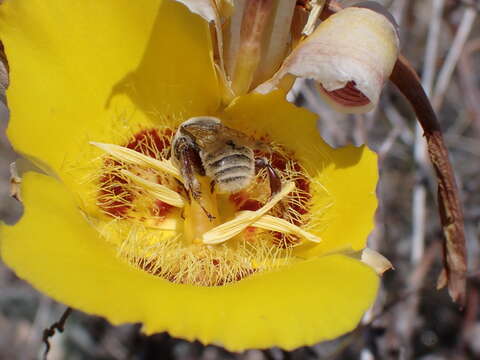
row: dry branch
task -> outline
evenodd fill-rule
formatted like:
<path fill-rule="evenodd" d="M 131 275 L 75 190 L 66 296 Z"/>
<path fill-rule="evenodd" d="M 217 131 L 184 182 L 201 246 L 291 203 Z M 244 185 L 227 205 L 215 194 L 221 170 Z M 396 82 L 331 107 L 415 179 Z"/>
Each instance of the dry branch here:
<path fill-rule="evenodd" d="M 73 310 L 72 308 L 68 307 L 67 308 L 64 312 L 59 320 L 51 325 L 50 327 L 44 330 L 42 339 L 46 346 L 43 358 L 45 360 L 47 359 L 49 351 L 50 351 L 50 344 L 49 339 L 54 336 L 56 331 L 60 332 L 61 333 L 64 331 L 65 323 L 68 318 L 72 312 Z"/>

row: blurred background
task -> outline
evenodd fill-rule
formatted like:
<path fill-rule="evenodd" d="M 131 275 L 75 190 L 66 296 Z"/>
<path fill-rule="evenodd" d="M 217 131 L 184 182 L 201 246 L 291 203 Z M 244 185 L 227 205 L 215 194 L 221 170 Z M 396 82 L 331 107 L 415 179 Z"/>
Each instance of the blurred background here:
<path fill-rule="evenodd" d="M 319 114 L 319 128 L 324 138 L 333 146 L 366 143 L 378 153 L 380 164 L 379 205 L 376 228 L 369 238 L 369 246 L 379 251 L 391 260 L 395 268 L 384 275 L 383 284 L 376 303 L 355 331 L 337 340 L 290 352 L 273 349 L 233 354 L 216 347 L 175 339 L 164 333 L 148 337 L 139 333 L 139 325 L 112 326 L 104 320 L 75 311 L 67 321 L 64 333 L 55 335 L 50 341 L 52 346 L 48 358 L 52 360 L 67 359 L 129 359 L 133 360 L 170 359 L 186 360 L 243 359 L 260 360 L 281 359 L 420 359 L 425 360 L 480 359 L 480 106 L 480 25 L 477 21 L 480 4 L 478 0 L 393 0 L 380 2 L 388 7 L 400 25 L 402 51 L 411 61 L 418 72 L 439 116 L 458 181 L 464 206 L 469 266 L 467 306 L 461 310 L 451 302 L 445 290 L 435 290 L 436 279 L 441 269 L 441 232 L 436 200 L 436 182 L 424 151 L 423 140 L 411 110 L 402 97 L 392 86 L 388 85 L 376 110 L 364 116 L 348 116 L 335 113 L 320 100 L 310 81 L 298 81 L 288 99 Z M 42 356 L 45 346 L 42 342 L 43 331 L 60 318 L 66 307 L 39 293 L 15 276 L 0 260 L 0 359 L 36 359 Z M 9 198 L 8 165 L 16 158 L 4 135 L 8 113 L 3 106 L 0 111 L 2 133 L 0 144 L 0 218 L 7 223 L 15 222 L 21 211 L 14 200 Z M 353 1 L 343 1 L 345 6 Z"/>

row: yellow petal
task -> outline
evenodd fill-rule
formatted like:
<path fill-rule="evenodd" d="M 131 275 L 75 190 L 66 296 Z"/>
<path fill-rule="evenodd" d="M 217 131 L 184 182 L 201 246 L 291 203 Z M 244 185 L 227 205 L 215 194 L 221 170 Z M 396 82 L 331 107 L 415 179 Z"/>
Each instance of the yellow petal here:
<path fill-rule="evenodd" d="M 218 103 L 218 87 L 211 56 L 211 41 L 208 26 L 205 22 L 182 5 L 168 0 L 131 1 L 127 0 L 87 0 L 66 4 L 64 0 L 6 0 L 0 7 L 0 33 L 10 65 L 10 88 L 7 95 L 11 113 L 8 134 L 15 148 L 22 153 L 34 155 L 56 171 L 60 171 L 63 161 L 76 152 L 80 144 L 89 139 L 113 142 L 112 122 L 123 128 L 139 123 L 154 124 L 161 120 L 159 115 L 166 117 L 188 117 L 194 114 L 214 111 Z"/>
<path fill-rule="evenodd" d="M 313 226 L 306 229 L 322 239 L 321 244 L 302 247 L 302 255 L 310 256 L 344 248 L 359 250 L 365 247 L 367 238 L 374 225 L 374 216 L 377 205 L 375 190 L 378 179 L 377 156 L 365 146 L 358 147 L 350 146 L 338 149 L 333 149 L 323 141 L 316 127 L 316 116 L 308 111 L 297 107 L 284 100 L 284 93 L 277 91 L 267 95 L 253 94 L 239 98 L 221 115 L 227 125 L 244 129 L 249 133 L 268 134 L 268 139 L 284 145 L 288 149 L 294 151 L 294 155 L 314 180 L 311 185 L 313 194 L 311 211 L 314 215 Z"/>
<path fill-rule="evenodd" d="M 105 316 L 113 323 L 142 322 L 147 333 L 167 331 L 173 336 L 223 345 L 229 350 L 240 351 L 249 348 L 266 348 L 274 345 L 289 349 L 333 338 L 353 329 L 366 309 L 372 304 L 378 285 L 378 279 L 373 270 L 355 259 L 340 255 L 328 256 L 283 268 L 278 271 L 251 276 L 241 281 L 229 285 L 216 287 L 202 287 L 174 284 L 131 267 L 116 258 L 113 249 L 100 239 L 77 210 L 69 194 L 60 183 L 49 177 L 35 173 L 27 173 L 22 184 L 25 208 L 25 215 L 15 227 L 2 226 L 1 252 L 5 263 L 38 289 L 59 301 L 89 313 Z"/>

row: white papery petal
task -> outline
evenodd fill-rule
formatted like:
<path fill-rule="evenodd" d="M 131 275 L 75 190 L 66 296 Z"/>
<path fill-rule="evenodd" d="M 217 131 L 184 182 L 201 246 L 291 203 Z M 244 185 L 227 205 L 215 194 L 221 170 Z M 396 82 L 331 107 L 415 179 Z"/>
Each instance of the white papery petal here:
<path fill-rule="evenodd" d="M 341 11 L 322 22 L 316 30 L 288 56 L 281 68 L 270 80 L 257 87 L 255 91 L 261 93 L 267 93 L 276 89 L 284 77 L 289 74 L 299 77 L 314 79 L 326 90 L 324 94 L 326 99 L 340 111 L 357 113 L 368 111 L 377 104 L 382 87 L 392 71 L 398 56 L 399 48 L 399 42 L 395 26 L 384 16 L 369 9 L 352 7 Z M 371 102 L 367 104 L 351 104 L 347 106 L 333 96 L 329 96 L 327 92 L 344 89 L 348 85 L 354 83 L 357 90 Z"/>
<path fill-rule="evenodd" d="M 365 248 L 362 252 L 361 257 L 361 261 L 368 265 L 374 269 L 378 275 L 381 275 L 388 270 L 393 268 L 393 266 L 389 260 L 378 252 L 369 248 Z"/>

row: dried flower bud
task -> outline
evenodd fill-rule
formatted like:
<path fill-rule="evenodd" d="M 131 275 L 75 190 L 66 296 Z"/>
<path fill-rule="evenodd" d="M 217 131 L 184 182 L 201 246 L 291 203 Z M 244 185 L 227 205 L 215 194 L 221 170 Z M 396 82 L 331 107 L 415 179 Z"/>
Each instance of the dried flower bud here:
<path fill-rule="evenodd" d="M 378 101 L 380 93 L 385 81 L 390 74 L 397 59 L 399 48 L 399 42 L 396 30 L 391 21 L 383 15 L 366 8 L 351 7 L 343 10 L 324 21 L 319 26 L 306 40 L 297 47 L 285 61 L 282 67 L 271 80 L 257 87 L 256 92 L 267 93 L 278 87 L 282 78 L 289 74 L 305 78 L 312 78 L 318 82 L 320 91 L 328 102 L 332 104 L 339 111 L 355 113 L 370 111 Z"/>
<path fill-rule="evenodd" d="M 373 268 L 378 275 L 381 275 L 387 271 L 394 268 L 389 260 L 378 252 L 369 248 L 365 248 L 361 254 L 361 261 L 366 264 Z"/>

